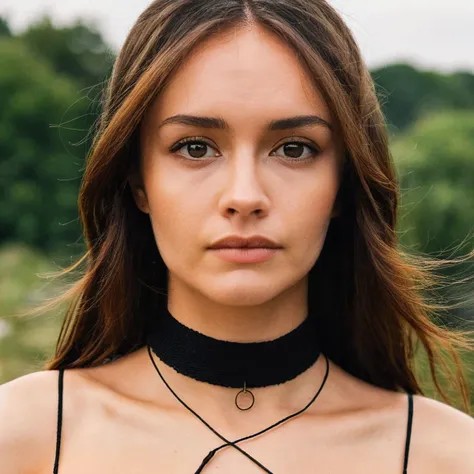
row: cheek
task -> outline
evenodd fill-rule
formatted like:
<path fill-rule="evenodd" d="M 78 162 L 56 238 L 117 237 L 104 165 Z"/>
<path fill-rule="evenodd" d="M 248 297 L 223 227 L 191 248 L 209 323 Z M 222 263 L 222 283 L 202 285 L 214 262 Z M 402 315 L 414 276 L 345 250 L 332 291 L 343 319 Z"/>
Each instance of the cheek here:
<path fill-rule="evenodd" d="M 286 212 L 285 220 L 290 223 L 292 231 L 296 233 L 295 236 L 299 239 L 298 248 L 301 249 L 302 255 L 317 257 L 323 245 L 332 214 L 338 189 L 338 179 L 337 170 L 330 167 L 326 172 L 322 172 L 318 174 L 313 178 L 302 183 L 293 194 L 293 200 L 288 195 L 285 200 Z"/>
<path fill-rule="evenodd" d="M 181 254 L 183 248 L 194 248 L 196 242 L 197 223 L 202 222 L 204 210 L 203 201 L 196 193 L 196 189 L 191 186 L 186 185 L 186 181 L 181 179 L 176 174 L 160 168 L 161 169 L 150 169 L 146 185 L 150 217 L 156 241 L 160 252 L 165 261 L 168 255 Z M 181 249 L 177 253 L 175 249 Z"/>

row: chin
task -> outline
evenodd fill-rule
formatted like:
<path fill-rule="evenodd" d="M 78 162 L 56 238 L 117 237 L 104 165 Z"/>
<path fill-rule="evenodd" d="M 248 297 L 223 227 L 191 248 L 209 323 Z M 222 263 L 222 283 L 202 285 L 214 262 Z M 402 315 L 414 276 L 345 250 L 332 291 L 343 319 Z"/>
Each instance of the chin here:
<path fill-rule="evenodd" d="M 241 290 L 239 289 L 235 289 L 230 291 L 218 291 L 211 293 L 207 289 L 206 297 L 215 302 L 224 306 L 244 307 L 251 306 L 257 306 L 262 305 L 271 300 L 275 295 L 271 294 L 267 291 L 257 292 L 246 289 Z"/>
<path fill-rule="evenodd" d="M 217 303 L 228 306 L 255 306 L 264 304 L 273 299 L 286 290 L 291 285 L 285 285 L 283 281 L 277 282 L 274 277 L 268 278 L 221 278 L 219 280 L 211 282 L 203 286 L 202 281 L 198 290 L 202 293 L 209 299 Z"/>

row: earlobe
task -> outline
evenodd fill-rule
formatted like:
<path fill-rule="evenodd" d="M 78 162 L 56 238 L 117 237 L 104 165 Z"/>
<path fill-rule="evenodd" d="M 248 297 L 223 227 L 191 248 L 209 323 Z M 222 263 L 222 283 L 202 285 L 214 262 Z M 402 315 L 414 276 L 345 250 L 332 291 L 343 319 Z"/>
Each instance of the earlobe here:
<path fill-rule="evenodd" d="M 139 210 L 145 213 L 149 214 L 150 212 L 148 204 L 148 200 L 143 186 L 140 180 L 135 176 L 129 178 L 128 182 L 135 202 Z"/>
<path fill-rule="evenodd" d="M 139 199 L 141 200 L 136 200 L 137 206 L 141 211 L 147 214 L 151 213 L 150 212 L 148 204 L 146 199 Z"/>

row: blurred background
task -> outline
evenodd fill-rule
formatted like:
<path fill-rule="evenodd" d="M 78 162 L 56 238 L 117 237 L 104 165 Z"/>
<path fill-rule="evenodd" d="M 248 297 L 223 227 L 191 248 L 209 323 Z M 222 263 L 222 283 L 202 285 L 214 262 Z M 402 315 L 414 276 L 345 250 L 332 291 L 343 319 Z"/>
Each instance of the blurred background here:
<path fill-rule="evenodd" d="M 77 210 L 77 197 L 86 155 L 91 142 L 91 129 L 100 111 L 101 92 L 119 49 L 133 23 L 149 2 L 145 0 L 130 2 L 111 0 L 73 2 L 52 0 L 0 0 L 0 384 L 38 369 L 52 353 L 65 308 L 34 317 L 19 316 L 23 311 L 61 290 L 57 283 L 50 283 L 41 276 L 74 263 L 84 250 Z M 338 9 L 355 34 L 374 79 L 387 121 L 393 154 L 401 181 L 402 201 L 399 228 L 402 245 L 412 253 L 423 252 L 441 260 L 462 255 L 473 249 L 474 205 L 474 4 L 471 0 L 452 0 L 448 3 L 435 4 L 428 0 L 400 0 L 394 4 L 372 0 L 330 1 Z M 468 280 L 462 285 L 447 285 L 441 295 L 447 301 L 461 301 L 459 308 L 443 316 L 441 323 L 456 328 L 474 328 L 474 284 Z M 473 274 L 473 264 L 467 263 L 447 272 L 458 281 Z M 474 356 L 464 353 L 474 391 Z M 427 373 L 424 354 L 418 354 L 420 377 L 424 380 Z M 431 391 L 430 383 L 425 382 L 428 395 Z"/>

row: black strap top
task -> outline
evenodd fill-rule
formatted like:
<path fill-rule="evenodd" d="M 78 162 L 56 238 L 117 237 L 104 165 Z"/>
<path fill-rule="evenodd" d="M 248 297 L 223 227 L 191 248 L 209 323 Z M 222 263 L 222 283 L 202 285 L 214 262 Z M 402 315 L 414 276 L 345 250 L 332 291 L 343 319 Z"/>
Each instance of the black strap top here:
<path fill-rule="evenodd" d="M 58 405 L 57 428 L 57 435 L 56 450 L 53 474 L 58 474 L 59 461 L 61 441 L 62 423 L 63 401 L 64 371 L 64 369 L 60 369 L 58 379 Z M 408 461 L 412 427 L 413 415 L 413 395 L 408 392 L 408 415 L 406 439 L 405 446 L 404 461 L 403 474 L 407 474 Z"/>
<path fill-rule="evenodd" d="M 60 452 L 61 440 L 62 424 L 63 402 L 63 393 L 64 369 L 60 369 L 58 379 L 58 404 L 57 427 L 56 450 L 54 466 L 53 471 L 54 474 L 58 474 L 58 469 Z"/>

